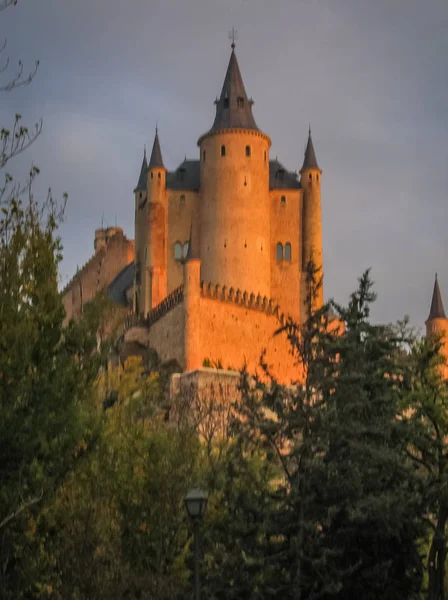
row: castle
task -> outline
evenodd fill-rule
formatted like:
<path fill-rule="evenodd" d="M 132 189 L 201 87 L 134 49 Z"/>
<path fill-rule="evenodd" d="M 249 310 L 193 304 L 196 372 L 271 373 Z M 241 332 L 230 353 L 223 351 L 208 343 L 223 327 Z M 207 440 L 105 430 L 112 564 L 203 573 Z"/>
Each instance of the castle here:
<path fill-rule="evenodd" d="M 299 375 L 285 335 L 273 335 L 289 315 L 298 323 L 306 318 L 306 270 L 310 260 L 323 275 L 321 199 L 321 170 L 318 165 L 310 131 L 299 176 L 269 156 L 271 138 L 257 127 L 253 114 L 253 100 L 247 96 L 233 45 L 220 96 L 215 100 L 216 112 L 213 124 L 198 140 L 199 158 L 185 161 L 172 173 L 165 168 L 157 128 L 149 162 L 145 152 L 134 196 L 135 202 L 135 242 L 127 240 L 120 229 L 97 230 L 95 234 L 95 254 L 64 290 L 63 297 L 68 319 L 80 313 L 83 304 L 107 285 L 111 299 L 130 313 L 126 320 L 124 340 L 155 349 L 162 361 L 175 359 L 184 372 L 198 371 L 205 365 L 218 365 L 224 369 L 239 369 L 245 364 L 250 372 L 258 372 L 261 352 L 266 349 L 265 360 L 274 376 L 288 384 Z M 428 333 L 448 329 L 437 281 L 427 327 Z M 316 300 L 317 307 L 323 303 L 323 284 Z"/>

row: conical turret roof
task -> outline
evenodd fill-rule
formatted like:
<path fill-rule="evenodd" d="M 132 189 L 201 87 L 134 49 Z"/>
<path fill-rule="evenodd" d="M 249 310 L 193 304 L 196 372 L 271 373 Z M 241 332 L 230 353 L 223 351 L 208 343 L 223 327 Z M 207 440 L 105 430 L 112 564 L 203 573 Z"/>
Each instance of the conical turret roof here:
<path fill-rule="evenodd" d="M 158 129 L 156 128 L 155 138 L 150 159 L 149 166 L 148 168 L 165 168 L 163 162 L 159 139 L 158 133 Z"/>
<path fill-rule="evenodd" d="M 146 190 L 147 184 L 147 171 L 148 167 L 146 153 L 146 149 L 145 147 L 144 154 L 140 174 L 137 186 L 136 185 L 135 191 L 139 191 Z"/>
<path fill-rule="evenodd" d="M 446 317 L 444 309 L 441 295 L 438 282 L 437 275 L 436 273 L 433 293 L 430 311 L 429 315 L 428 320 L 437 319 L 439 318 L 446 319 Z"/>
<path fill-rule="evenodd" d="M 309 134 L 306 148 L 305 152 L 303 165 L 301 170 L 310 169 L 319 169 L 313 144 L 312 140 L 311 131 L 311 126 L 309 129 Z"/>
<path fill-rule="evenodd" d="M 248 98 L 243 81 L 234 48 L 234 44 L 232 44 L 232 50 L 220 97 L 215 101 L 216 107 L 216 116 L 212 127 L 205 135 L 224 129 L 231 129 L 235 128 L 259 130 L 255 122 L 252 112 L 253 100 Z"/>

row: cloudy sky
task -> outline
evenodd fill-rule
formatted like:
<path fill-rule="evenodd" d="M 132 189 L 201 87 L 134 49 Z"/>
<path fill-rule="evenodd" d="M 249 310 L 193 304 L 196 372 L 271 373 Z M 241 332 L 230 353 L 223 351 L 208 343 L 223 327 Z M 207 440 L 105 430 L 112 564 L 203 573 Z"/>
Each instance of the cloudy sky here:
<path fill-rule="evenodd" d="M 448 0 L 19 0 L 18 6 L 0 13 L 0 34 L 8 40 L 7 51 L 13 63 L 20 58 L 29 69 L 37 57 L 41 67 L 32 85 L 1 96 L 0 110 L 1 126 L 8 124 L 18 110 L 28 124 L 42 117 L 45 129 L 36 144 L 12 167 L 16 176 L 23 176 L 32 161 L 42 169 L 36 194 L 51 186 L 56 197 L 66 191 L 70 195 L 62 234 L 65 252 L 60 283 L 64 284 L 92 253 L 95 227 L 121 224 L 129 237 L 133 237 L 133 190 L 138 178 L 144 144 L 151 146 L 157 120 L 166 167 L 175 168 L 185 157 L 198 157 L 197 138 L 211 126 L 214 115 L 213 101 L 220 91 L 230 53 L 229 31 L 234 25 L 238 31 L 237 54 L 248 94 L 255 99 L 254 113 L 258 126 L 272 137 L 271 157 L 277 156 L 290 169 L 300 169 L 309 121 L 322 174 L 325 295 L 344 302 L 362 271 L 371 266 L 379 297 L 374 310 L 374 320 L 393 321 L 408 313 L 414 325 L 422 326 L 428 314 L 435 270 L 448 308 Z"/>

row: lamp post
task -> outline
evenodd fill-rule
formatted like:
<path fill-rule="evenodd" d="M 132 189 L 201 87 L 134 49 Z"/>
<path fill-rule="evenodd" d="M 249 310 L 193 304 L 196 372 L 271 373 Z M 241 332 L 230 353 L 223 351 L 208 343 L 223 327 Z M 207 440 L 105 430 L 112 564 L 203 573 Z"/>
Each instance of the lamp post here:
<path fill-rule="evenodd" d="M 208 498 L 206 493 L 198 488 L 191 488 L 188 492 L 184 500 L 187 512 L 193 523 L 194 541 L 194 578 L 195 582 L 194 586 L 195 590 L 195 600 L 200 600 L 200 587 L 199 564 L 199 526 L 205 512 Z"/>

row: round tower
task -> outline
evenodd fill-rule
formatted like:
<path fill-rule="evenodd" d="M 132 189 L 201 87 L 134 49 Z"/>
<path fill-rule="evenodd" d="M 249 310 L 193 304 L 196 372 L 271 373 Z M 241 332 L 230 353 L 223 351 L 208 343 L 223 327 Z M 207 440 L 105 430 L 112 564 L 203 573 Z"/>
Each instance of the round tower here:
<path fill-rule="evenodd" d="M 437 274 L 436 273 L 430 312 L 425 324 L 427 337 L 437 337 L 441 336 L 442 345 L 441 352 L 447 362 L 442 368 L 442 374 L 444 378 L 448 378 L 448 320 L 446 317 L 443 304 L 438 282 Z"/>
<path fill-rule="evenodd" d="M 323 262 L 322 239 L 321 181 L 322 170 L 318 166 L 312 140 L 310 127 L 303 165 L 300 171 L 302 194 L 302 266 L 302 299 L 306 304 L 306 296 L 308 292 L 306 283 L 308 266 L 312 262 L 315 272 L 316 279 L 321 281 L 320 287 L 317 291 L 317 296 L 313 302 L 314 308 L 320 308 L 323 303 Z"/>
<path fill-rule="evenodd" d="M 133 310 L 138 313 L 142 312 L 140 301 L 141 292 L 140 288 L 141 284 L 141 268 L 144 258 L 144 238 L 143 234 L 144 224 L 144 208 L 147 198 L 147 174 L 148 166 L 146 152 L 146 147 L 145 149 L 138 182 L 136 188 L 134 189 L 135 203 L 134 242 L 134 285 Z"/>
<path fill-rule="evenodd" d="M 212 128 L 199 139 L 200 155 L 200 254 L 202 261 L 201 277 L 204 281 L 213 282 L 247 292 L 270 296 L 270 216 L 269 193 L 269 156 L 270 138 L 259 130 L 252 115 L 253 100 L 248 99 L 242 79 L 233 44 L 232 51 L 220 98 L 216 100 L 216 116 Z"/>
<path fill-rule="evenodd" d="M 166 274 L 168 217 L 166 183 L 166 170 L 163 162 L 157 128 L 149 164 L 146 169 L 146 190 L 136 190 L 136 218 L 135 237 L 136 285 L 137 309 L 139 313 L 145 315 L 166 297 L 167 289 L 167 278 Z"/>

